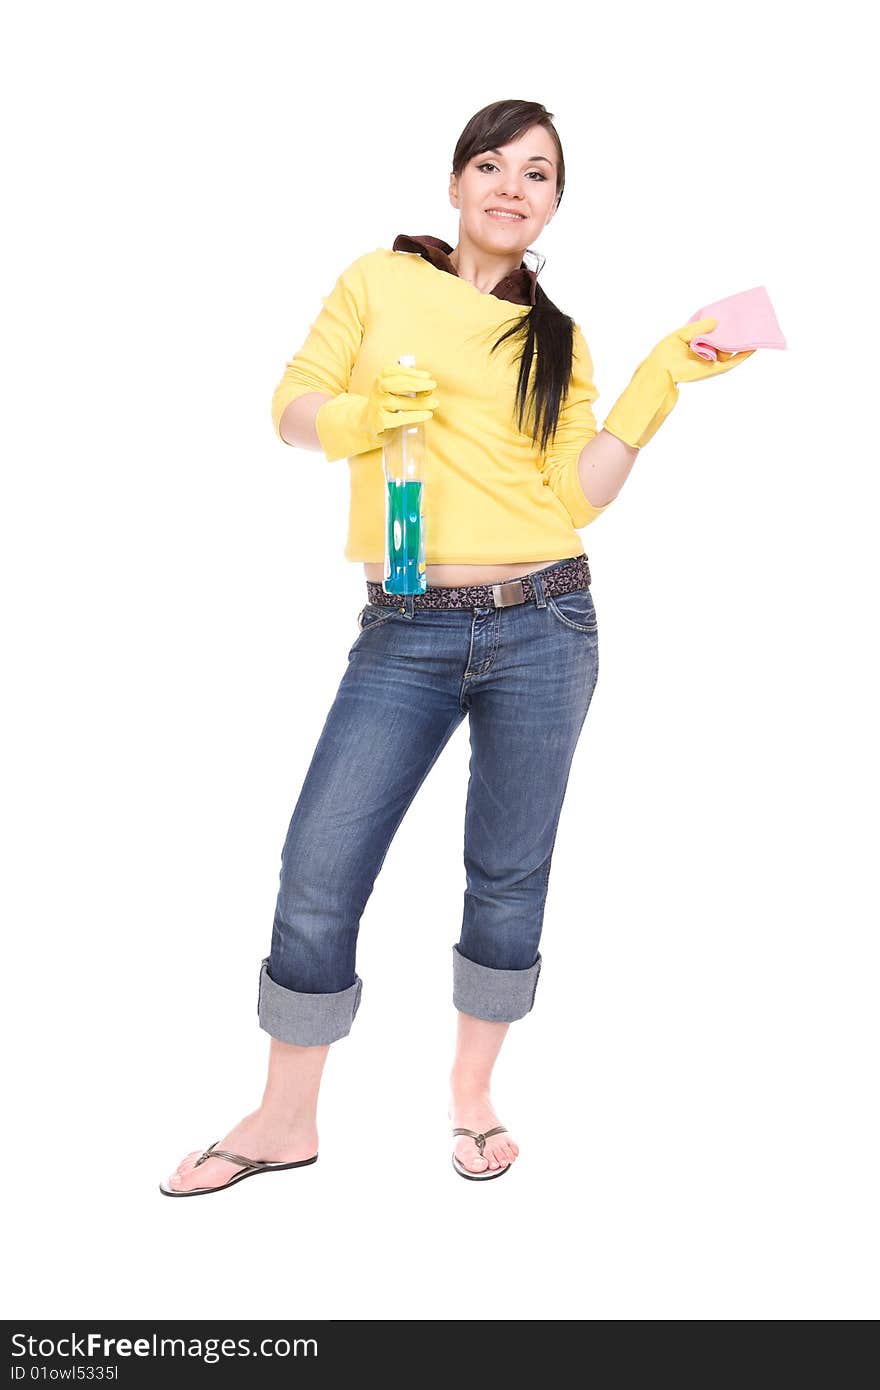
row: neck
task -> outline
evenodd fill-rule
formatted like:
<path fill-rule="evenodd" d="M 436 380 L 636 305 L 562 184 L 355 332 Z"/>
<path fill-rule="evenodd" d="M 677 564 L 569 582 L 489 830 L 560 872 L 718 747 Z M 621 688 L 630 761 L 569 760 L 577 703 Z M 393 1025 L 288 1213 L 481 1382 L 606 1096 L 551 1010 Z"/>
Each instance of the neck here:
<path fill-rule="evenodd" d="M 466 240 L 461 239 L 449 258 L 459 276 L 487 294 L 510 272 L 519 268 L 522 262 L 522 250 L 513 258 L 509 255 L 493 255 L 475 247 Z"/>

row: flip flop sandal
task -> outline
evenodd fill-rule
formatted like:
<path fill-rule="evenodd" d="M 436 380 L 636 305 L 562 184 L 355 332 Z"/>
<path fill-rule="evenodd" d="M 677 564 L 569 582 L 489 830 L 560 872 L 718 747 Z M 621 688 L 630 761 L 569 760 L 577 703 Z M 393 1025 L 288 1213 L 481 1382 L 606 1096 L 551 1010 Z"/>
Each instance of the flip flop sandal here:
<path fill-rule="evenodd" d="M 496 1170 L 487 1169 L 477 1172 L 470 1171 L 463 1166 L 453 1151 L 452 1158 L 454 1169 L 462 1177 L 473 1180 L 486 1180 L 500 1177 L 509 1170 L 512 1164 L 508 1163 Z M 452 1132 L 454 1136 L 461 1135 L 466 1135 L 474 1138 L 481 1157 L 482 1156 L 487 1138 L 501 1132 L 506 1132 L 506 1126 L 499 1125 L 483 1133 L 478 1133 L 466 1128 L 454 1128 Z"/>
<path fill-rule="evenodd" d="M 216 1140 L 195 1162 L 194 1167 L 199 1166 L 210 1158 L 222 1158 L 241 1166 L 242 1171 L 223 1183 L 213 1187 L 204 1187 L 178 1191 L 169 1188 L 160 1183 L 159 1188 L 162 1193 L 170 1197 L 185 1197 L 208 1194 L 214 1192 L 224 1191 L 245 1179 L 260 1173 L 282 1171 L 312 1164 L 317 1161 L 318 1154 L 304 1160 L 284 1163 L 250 1159 L 215 1146 L 220 1142 Z"/>

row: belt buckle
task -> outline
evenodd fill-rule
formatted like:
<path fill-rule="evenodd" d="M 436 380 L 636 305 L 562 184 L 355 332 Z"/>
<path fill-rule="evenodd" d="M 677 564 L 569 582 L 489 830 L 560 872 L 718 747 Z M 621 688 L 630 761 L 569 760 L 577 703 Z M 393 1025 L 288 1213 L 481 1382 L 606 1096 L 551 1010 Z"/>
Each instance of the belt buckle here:
<path fill-rule="evenodd" d="M 524 587 L 522 579 L 518 578 L 493 583 L 491 587 L 496 608 L 515 605 L 525 601 Z M 506 586 L 516 586 L 509 595 L 502 592 Z"/>

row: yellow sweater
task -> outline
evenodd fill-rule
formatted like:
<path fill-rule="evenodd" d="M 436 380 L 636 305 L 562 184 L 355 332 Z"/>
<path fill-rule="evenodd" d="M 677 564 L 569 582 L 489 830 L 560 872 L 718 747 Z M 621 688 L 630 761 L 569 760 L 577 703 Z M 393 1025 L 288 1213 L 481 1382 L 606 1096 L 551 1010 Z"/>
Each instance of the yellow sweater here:
<path fill-rule="evenodd" d="M 417 367 L 429 370 L 437 382 L 438 406 L 425 426 L 429 461 L 425 487 L 426 563 L 501 563 L 560 558 L 585 553 L 578 532 L 606 508 L 592 506 L 583 493 L 577 467 L 580 450 L 598 432 L 591 406 L 597 397 L 589 349 L 579 326 L 575 326 L 570 391 L 561 409 L 556 439 L 542 457 L 528 432 L 518 430 L 514 411 L 521 339 L 490 352 L 492 342 L 530 307 L 483 291 L 420 254 L 379 248 L 358 257 L 338 278 L 300 350 L 291 358 L 273 395 L 271 411 L 276 434 L 283 411 L 292 400 L 311 392 L 366 394 L 379 370 L 405 353 L 414 353 Z M 381 448 L 350 457 L 350 504 L 345 559 L 380 563 L 384 557 L 384 485 Z"/>

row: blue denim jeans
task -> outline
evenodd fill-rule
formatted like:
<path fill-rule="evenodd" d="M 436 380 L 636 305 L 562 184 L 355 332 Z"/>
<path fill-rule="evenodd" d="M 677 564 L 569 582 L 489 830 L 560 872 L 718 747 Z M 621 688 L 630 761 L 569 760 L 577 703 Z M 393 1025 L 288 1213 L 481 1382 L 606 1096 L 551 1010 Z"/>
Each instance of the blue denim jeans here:
<path fill-rule="evenodd" d="M 541 965 L 540 942 L 552 854 L 572 759 L 598 676 L 598 622 L 589 588 L 548 598 L 540 581 L 549 565 L 531 573 L 536 597 L 517 606 L 416 610 L 410 597 L 393 607 L 369 604 L 359 614 L 359 632 L 312 758 L 285 839 L 270 951 L 260 970 L 258 1000 L 259 1025 L 276 1039 L 300 1045 L 327 1044 L 348 1035 L 360 1002 L 362 982 L 355 969 L 360 920 L 392 840 L 415 795 L 455 729 L 468 718 L 471 755 L 464 832 L 465 891 L 460 939 L 452 945 L 452 997 L 456 1009 L 482 1019 L 511 1022 L 531 1011 Z"/>

